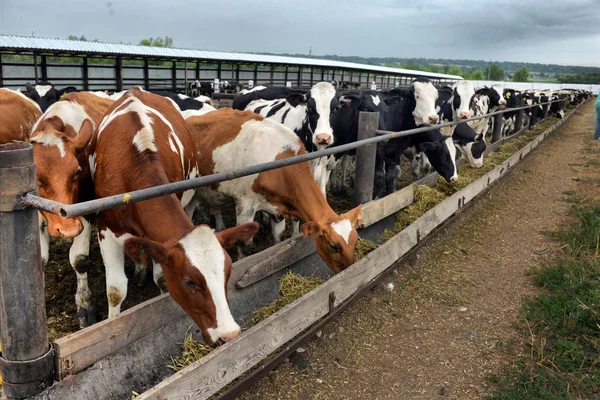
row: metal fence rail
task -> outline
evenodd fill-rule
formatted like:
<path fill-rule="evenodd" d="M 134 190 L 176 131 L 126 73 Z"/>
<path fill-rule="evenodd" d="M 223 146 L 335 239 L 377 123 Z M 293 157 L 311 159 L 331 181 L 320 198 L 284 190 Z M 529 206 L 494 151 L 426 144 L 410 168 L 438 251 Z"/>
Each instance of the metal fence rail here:
<path fill-rule="evenodd" d="M 223 172 L 182 181 L 162 185 L 75 204 L 65 204 L 51 200 L 29 193 L 20 200 L 23 207 L 30 207 L 60 215 L 64 218 L 76 217 L 162 196 L 185 191 L 262 172 L 280 168 L 352 150 L 369 145 L 445 127 L 453 126 L 458 124 L 504 114 L 504 113 L 522 110 L 539 105 L 543 105 L 565 101 L 560 99 L 543 103 L 512 108 L 505 108 L 482 116 L 478 116 L 463 120 L 444 123 L 397 132 L 383 131 L 378 130 L 374 132 L 376 136 L 339 146 L 288 158 L 250 166 L 227 172 Z"/>

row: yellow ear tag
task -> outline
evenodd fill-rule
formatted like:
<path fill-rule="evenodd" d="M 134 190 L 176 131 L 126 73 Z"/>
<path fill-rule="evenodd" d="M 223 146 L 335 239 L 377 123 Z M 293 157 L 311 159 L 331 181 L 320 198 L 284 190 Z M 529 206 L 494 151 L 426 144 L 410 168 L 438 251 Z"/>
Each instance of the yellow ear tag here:
<path fill-rule="evenodd" d="M 510 98 L 511 95 L 510 92 L 507 92 L 505 96 L 506 98 Z"/>
<path fill-rule="evenodd" d="M 131 197 L 131 195 L 129 194 L 125 194 L 123 197 L 123 202 L 128 203 Z"/>
<path fill-rule="evenodd" d="M 60 96 L 60 100 L 61 99 L 67 95 L 66 91 L 65 93 L 64 93 Z"/>

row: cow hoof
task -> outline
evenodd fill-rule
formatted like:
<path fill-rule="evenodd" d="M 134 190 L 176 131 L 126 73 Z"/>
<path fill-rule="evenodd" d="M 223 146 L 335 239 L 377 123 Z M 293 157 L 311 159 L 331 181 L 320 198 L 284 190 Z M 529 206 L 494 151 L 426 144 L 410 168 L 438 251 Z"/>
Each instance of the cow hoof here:
<path fill-rule="evenodd" d="M 77 318 L 79 323 L 80 328 L 84 328 L 92 325 L 96 322 L 95 313 L 92 307 L 91 307 L 86 308 L 82 307 L 77 310 L 76 315 Z"/>

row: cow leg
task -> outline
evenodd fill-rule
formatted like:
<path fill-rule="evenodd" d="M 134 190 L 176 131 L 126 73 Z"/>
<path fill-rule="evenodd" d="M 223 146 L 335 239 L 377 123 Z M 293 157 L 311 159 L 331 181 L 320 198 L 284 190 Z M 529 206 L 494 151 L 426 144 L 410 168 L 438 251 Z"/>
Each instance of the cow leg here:
<path fill-rule="evenodd" d="M 274 216 L 271 216 L 270 220 L 272 233 L 275 241 L 275 243 L 277 243 L 281 242 L 281 237 L 284 231 L 286 226 L 285 219 L 280 217 L 280 220 L 278 222 L 278 218 Z"/>
<path fill-rule="evenodd" d="M 292 219 L 292 231 L 293 235 L 296 235 L 300 233 L 300 225 L 299 220 L 295 219 Z"/>
<path fill-rule="evenodd" d="M 76 273 L 77 279 L 77 289 L 75 297 L 75 301 L 77 309 L 77 317 L 81 328 L 91 325 L 95 322 L 95 315 L 92 303 L 92 294 L 89 288 L 87 274 L 88 270 L 87 266 L 88 262 L 91 237 L 91 222 L 83 217 L 80 219 L 83 226 L 83 230 L 79 235 L 75 237 L 69 251 L 69 257 L 70 263 Z"/>
<path fill-rule="evenodd" d="M 387 194 L 395 193 L 396 189 L 396 179 L 400 168 L 398 164 L 395 160 L 391 160 L 387 159 L 385 163 L 385 172 L 386 190 Z"/>
<path fill-rule="evenodd" d="M 139 285 L 144 285 L 146 280 L 147 274 L 147 266 L 141 263 L 135 263 L 134 278 L 135 282 Z"/>
<path fill-rule="evenodd" d="M 245 199 L 241 199 L 236 205 L 236 225 L 238 226 L 249 222 L 253 222 L 257 210 L 253 201 Z M 238 259 L 244 258 L 246 253 L 249 253 L 251 247 L 253 242 L 251 238 L 246 245 L 242 244 L 237 246 L 238 250 Z"/>
<path fill-rule="evenodd" d="M 224 223 L 222 214 L 220 210 L 213 216 L 215 217 L 215 221 L 216 231 L 220 231 L 218 232 L 225 230 L 225 225 Z"/>
<path fill-rule="evenodd" d="M 47 223 L 45 219 L 42 214 L 38 212 L 38 218 L 40 233 L 40 244 L 41 252 L 42 266 L 46 265 L 49 259 L 49 233 L 47 227 Z"/>
<path fill-rule="evenodd" d="M 128 279 L 125 273 L 124 262 L 124 253 L 122 245 L 110 229 L 106 228 L 105 230 L 99 231 L 98 235 L 99 245 L 105 268 L 106 278 L 106 287 L 108 303 L 108 318 L 117 317 L 120 313 L 120 308 L 122 303 L 126 297 L 127 293 L 127 287 Z"/>
<path fill-rule="evenodd" d="M 330 189 L 332 193 L 337 194 L 338 192 L 338 186 L 337 173 L 337 169 L 334 167 L 330 174 L 329 180 L 330 182 Z"/>
<path fill-rule="evenodd" d="M 161 292 L 161 294 L 167 293 L 168 291 L 165 280 L 161 265 L 153 260 L 152 259 L 153 265 L 153 276 L 155 284 L 157 285 Z"/>
<path fill-rule="evenodd" d="M 379 198 L 379 195 L 382 189 L 385 185 L 385 165 L 383 156 L 376 157 L 375 167 L 374 188 L 374 198 L 377 199 Z"/>
<path fill-rule="evenodd" d="M 347 187 L 348 165 L 350 159 L 350 155 L 344 155 L 343 157 L 342 155 L 341 166 L 341 184 L 339 189 L 339 193 L 344 196 L 348 194 Z"/>

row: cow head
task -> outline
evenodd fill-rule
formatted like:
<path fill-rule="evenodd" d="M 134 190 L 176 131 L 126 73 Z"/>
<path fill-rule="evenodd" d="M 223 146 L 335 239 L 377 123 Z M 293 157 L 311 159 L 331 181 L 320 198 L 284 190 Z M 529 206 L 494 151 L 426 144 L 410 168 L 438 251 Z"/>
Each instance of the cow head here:
<path fill-rule="evenodd" d="M 420 78 L 412 82 L 411 88 L 411 92 L 414 98 L 414 109 L 412 113 L 415 120 L 415 125 L 417 126 L 425 124 L 437 124 L 439 120 L 435 104 L 438 97 L 439 96 L 438 91 L 428 79 Z"/>
<path fill-rule="evenodd" d="M 67 204 L 77 203 L 79 199 L 79 186 L 82 172 L 78 158 L 87 145 L 93 133 L 93 124 L 89 119 L 85 119 L 78 134 L 72 137 L 65 134 L 65 126 L 61 119 L 56 117 L 51 119 L 42 132 L 36 133 L 31 139 L 37 171 L 37 176 L 40 196 L 52 200 Z M 41 211 L 42 215 L 48 223 L 48 231 L 51 236 L 71 238 L 77 236 L 84 228 L 79 217 L 65 219 L 57 215 Z"/>
<path fill-rule="evenodd" d="M 433 141 L 420 143 L 417 147 L 418 150 L 425 153 L 430 163 L 437 173 L 441 176 L 448 182 L 456 182 L 458 179 L 458 174 L 456 164 L 456 148 L 451 137 L 444 136 L 440 134 L 442 136 L 440 139 Z"/>
<path fill-rule="evenodd" d="M 223 340 L 232 339 L 239 334 L 240 328 L 234 319 L 229 308 L 227 293 L 227 285 L 232 269 L 232 260 L 223 248 L 232 248 L 239 241 L 247 243 L 258 231 L 258 223 L 251 222 L 216 233 L 207 225 L 199 225 L 178 241 L 160 243 L 147 239 L 138 237 L 127 240 L 124 244 L 125 253 L 138 263 L 147 263 L 149 257 L 162 268 L 166 285 L 171 296 L 201 328 L 204 340 L 211 345 L 219 344 Z"/>
<path fill-rule="evenodd" d="M 473 96 L 475 92 L 474 88 L 471 82 L 467 81 L 458 81 L 453 87 L 452 107 L 453 115 L 454 120 L 464 119 L 468 119 L 472 116 L 471 111 L 471 104 Z"/>
<path fill-rule="evenodd" d="M 329 82 L 321 82 L 314 85 L 306 95 L 307 105 L 307 113 L 309 128 L 312 134 L 312 142 L 318 149 L 322 149 L 332 144 L 334 140 L 333 133 L 333 125 L 335 121 L 335 111 L 338 105 L 338 101 L 335 88 Z"/>
<path fill-rule="evenodd" d="M 505 89 L 503 93 L 503 97 L 505 98 L 507 107 L 519 107 L 520 105 L 520 96 L 519 92 L 513 89 Z"/>
<path fill-rule="evenodd" d="M 331 220 L 321 222 L 311 221 L 302 225 L 302 230 L 305 236 L 310 237 L 315 237 L 316 248 L 318 253 L 328 266 L 337 274 L 354 263 L 354 252 L 356 244 L 358 240 L 358 235 L 356 228 L 359 224 L 361 205 L 342 215 L 337 216 Z"/>
<path fill-rule="evenodd" d="M 473 140 L 458 146 L 461 152 L 466 159 L 469 163 L 472 168 L 481 168 L 483 165 L 483 159 L 484 153 L 487 147 L 483 134 L 476 135 L 474 142 Z"/>
<path fill-rule="evenodd" d="M 493 85 L 490 92 L 491 107 L 504 106 L 506 105 L 506 101 L 503 95 L 503 88 L 499 85 Z"/>
<path fill-rule="evenodd" d="M 39 84 L 33 85 L 29 83 L 26 84 L 26 90 L 28 91 L 29 95 L 40 107 L 43 113 L 48 109 L 48 107 L 60 99 L 62 95 L 78 90 L 75 87 L 71 86 L 58 90 L 51 85 L 50 83 L 46 82 L 40 82 Z"/>

